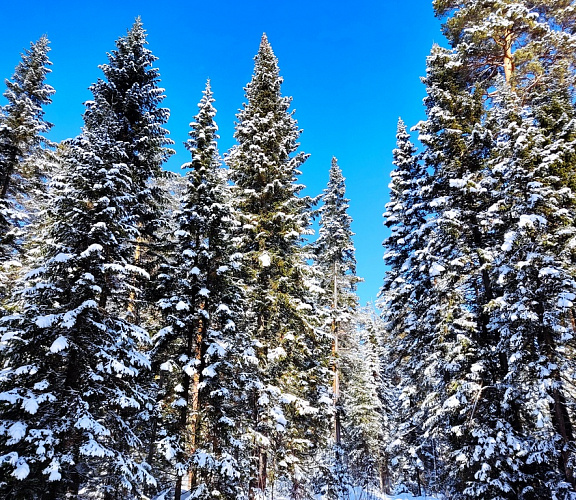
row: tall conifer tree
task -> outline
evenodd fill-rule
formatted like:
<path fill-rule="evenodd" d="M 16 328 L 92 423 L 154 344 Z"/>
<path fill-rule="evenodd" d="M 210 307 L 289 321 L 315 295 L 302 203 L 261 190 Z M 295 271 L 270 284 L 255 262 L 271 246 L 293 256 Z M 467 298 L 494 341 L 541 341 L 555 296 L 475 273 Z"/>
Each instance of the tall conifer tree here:
<path fill-rule="evenodd" d="M 7 89 L 4 95 L 8 102 L 0 111 L 0 265 L 6 265 L 6 261 L 17 260 L 17 241 L 22 239 L 22 224 L 30 216 L 22 208 L 22 204 L 29 209 L 29 203 L 36 198 L 46 172 L 46 160 L 42 146 L 47 144 L 44 134 L 48 132 L 52 125 L 45 120 L 43 107 L 50 103 L 54 89 L 45 82 L 51 63 L 48 58 L 49 42 L 44 35 L 24 53 L 11 80 L 6 80 Z M 5 294 L 4 288 L 9 280 L 0 270 L 0 296 Z"/>
<path fill-rule="evenodd" d="M 102 67 L 109 81 L 100 81 L 92 87 L 94 101 L 88 102 L 83 133 L 76 139 L 64 144 L 61 162 L 62 173 L 54 180 L 54 199 L 47 213 L 43 250 L 33 271 L 24 278 L 24 288 L 17 298 L 22 312 L 7 318 L 4 324 L 7 360 L 2 380 L 2 462 L 7 473 L 6 493 L 31 492 L 29 498 L 59 498 L 67 494 L 76 495 L 82 485 L 109 498 L 141 497 L 143 485 L 155 483 L 143 458 L 139 426 L 150 402 L 148 391 L 142 384 L 150 367 L 148 356 L 139 348 L 150 341 L 146 331 L 130 322 L 126 304 L 133 288 L 133 276 L 145 277 L 148 273 L 133 264 L 135 243 L 143 233 L 150 209 L 146 201 L 154 201 L 146 185 L 169 151 L 164 148 L 166 131 L 161 127 L 167 117 L 167 110 L 156 109 L 163 96 L 157 86 L 157 71 L 148 67 L 154 59 L 144 45 L 146 36 L 138 19 L 128 34 L 117 42 L 118 50 L 110 55 L 110 64 Z"/>
<path fill-rule="evenodd" d="M 357 283 L 355 251 L 352 239 L 351 218 L 348 214 L 349 200 L 345 198 L 345 180 L 336 158 L 332 158 L 328 184 L 322 196 L 323 205 L 320 209 L 319 236 L 314 244 L 315 260 L 315 268 L 319 277 L 319 284 L 322 290 L 319 301 L 326 319 L 325 329 L 332 337 L 332 387 L 334 402 L 334 425 L 333 434 L 335 463 L 332 464 L 337 488 L 331 494 L 337 496 L 344 494 L 345 488 L 345 470 L 342 439 L 343 409 L 341 397 L 341 386 L 346 383 L 343 379 L 343 371 L 349 367 L 342 367 L 341 347 L 348 348 L 354 344 L 353 335 L 354 322 L 353 318 L 358 305 L 358 300 L 355 292 Z"/>
<path fill-rule="evenodd" d="M 245 478 L 238 459 L 241 455 L 240 444 L 237 399 L 242 392 L 242 381 L 238 375 L 242 371 L 243 357 L 250 347 L 243 344 L 241 311 L 242 295 L 237 276 L 238 258 L 235 242 L 236 223 L 231 203 L 230 191 L 217 149 L 217 129 L 211 88 L 208 81 L 185 147 L 192 153 L 192 161 L 182 166 L 187 169 L 187 188 L 182 200 L 182 209 L 176 216 L 178 223 L 174 264 L 162 269 L 164 297 L 160 303 L 167 325 L 156 335 L 154 359 L 159 366 L 164 380 L 162 406 L 166 435 L 161 444 L 177 472 L 175 498 L 180 498 L 183 475 L 190 475 L 194 498 L 217 498 L 234 499 L 243 497 L 241 483 Z"/>
<path fill-rule="evenodd" d="M 277 60 L 264 34 L 255 61 L 254 75 L 246 88 L 247 102 L 239 113 L 235 136 L 238 143 L 231 152 L 228 159 L 234 183 L 238 210 L 243 229 L 239 250 L 243 253 L 244 276 L 247 286 L 247 328 L 256 351 L 253 379 L 249 388 L 246 406 L 250 413 L 246 430 L 251 442 L 253 471 L 250 487 L 250 496 L 266 489 L 270 480 L 283 477 L 291 480 L 293 496 L 297 496 L 305 481 L 304 465 L 315 453 L 319 445 L 324 442 L 327 429 L 325 413 L 330 403 L 328 388 L 330 378 L 328 371 L 330 342 L 317 326 L 311 300 L 309 271 L 302 245 L 303 236 L 310 233 L 310 199 L 297 196 L 304 186 L 297 183 L 299 168 L 307 156 L 297 152 L 299 129 L 289 110 L 291 98 L 281 96 L 281 82 Z"/>
<path fill-rule="evenodd" d="M 425 218 L 416 232 L 427 236 L 425 245 L 408 248 L 415 255 L 420 255 L 418 272 L 430 274 L 429 288 L 416 315 L 422 334 L 415 336 L 420 352 L 409 356 L 427 376 L 418 392 L 428 394 L 417 402 L 427 436 L 436 436 L 441 470 L 439 486 L 457 498 L 565 498 L 573 488 L 572 454 L 574 440 L 568 390 L 559 372 L 572 373 L 569 342 L 572 300 L 571 248 L 569 242 L 574 230 L 572 212 L 572 128 L 573 104 L 567 96 L 574 92 L 574 46 L 568 2 L 465 2 L 436 0 L 437 15 L 450 15 L 443 28 L 454 50 L 434 48 L 427 65 L 427 120 L 418 126 L 425 149 L 423 157 L 431 173 Z M 414 276 L 407 281 L 415 290 L 421 281 Z M 457 467 L 441 465 L 455 457 Z M 404 240 L 392 238 L 393 245 Z"/>

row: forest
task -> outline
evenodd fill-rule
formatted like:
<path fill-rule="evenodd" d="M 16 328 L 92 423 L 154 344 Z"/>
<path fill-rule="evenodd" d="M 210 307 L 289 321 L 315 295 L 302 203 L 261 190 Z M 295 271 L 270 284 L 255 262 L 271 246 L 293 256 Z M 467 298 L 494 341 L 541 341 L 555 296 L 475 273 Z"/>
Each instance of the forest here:
<path fill-rule="evenodd" d="M 344 174 L 333 157 L 327 187 L 315 197 L 305 196 L 299 176 L 308 156 L 299 150 L 300 133 L 271 44 L 264 33 L 235 123 L 235 145 L 223 155 L 219 152 L 215 100 L 209 79 L 190 124 L 184 176 L 163 168 L 173 151 L 159 70 L 140 17 L 114 44 L 85 104 L 81 134 L 57 143 L 49 141 L 45 111 L 55 91 L 48 83 L 50 43 L 46 35 L 31 43 L 6 85 L 0 125 L 0 498 L 26 500 L 91 499 L 317 499 L 387 498 L 387 494 L 433 495 L 439 499 L 531 500 L 576 498 L 575 457 L 576 377 L 576 2 L 565 0 L 433 0 L 449 47 L 433 46 L 425 66 L 425 119 L 409 128 L 399 119 L 384 224 L 390 229 L 382 251 L 387 268 L 377 303 L 361 307 L 357 294 L 356 258 Z"/>

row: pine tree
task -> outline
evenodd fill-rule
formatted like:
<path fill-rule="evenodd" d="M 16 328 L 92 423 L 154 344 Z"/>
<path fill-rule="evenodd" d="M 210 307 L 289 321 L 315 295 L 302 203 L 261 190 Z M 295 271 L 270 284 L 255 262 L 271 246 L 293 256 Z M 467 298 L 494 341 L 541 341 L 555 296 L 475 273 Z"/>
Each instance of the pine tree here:
<path fill-rule="evenodd" d="M 22 224 L 29 219 L 29 215 L 22 205 L 26 206 L 37 196 L 47 169 L 42 147 L 49 144 L 43 135 L 49 131 L 52 125 L 45 120 L 43 106 L 50 103 L 54 89 L 45 83 L 51 63 L 48 58 L 49 42 L 44 35 L 24 53 L 11 80 L 6 80 L 7 89 L 4 95 L 8 102 L 1 110 L 0 116 L 0 258 L 2 266 L 6 267 L 10 262 L 19 260 L 17 253 L 18 241 L 22 239 Z M 4 296 L 10 278 L 2 272 L 0 282 L 2 289 L 0 295 Z"/>
<path fill-rule="evenodd" d="M 238 458 L 240 454 L 236 419 L 238 411 L 235 400 L 241 393 L 242 382 L 237 375 L 242 372 L 244 350 L 241 315 L 242 293 L 236 278 L 238 264 L 234 236 L 236 228 L 228 186 L 217 148 L 217 129 L 211 88 L 208 82 L 196 116 L 191 125 L 190 138 L 185 145 L 192 155 L 192 161 L 182 166 L 188 170 L 186 192 L 182 200 L 182 209 L 176 216 L 178 221 L 176 249 L 173 264 L 163 269 L 165 297 L 161 302 L 166 325 L 155 337 L 155 363 L 159 365 L 164 381 L 162 407 L 166 435 L 160 442 L 177 473 L 175 496 L 179 500 L 182 489 L 182 476 L 191 473 L 191 488 L 195 498 L 219 498 L 234 499 L 242 497 L 241 482 L 244 478 Z"/>
<path fill-rule="evenodd" d="M 299 131 L 289 109 L 291 99 L 281 95 L 281 82 L 276 58 L 264 34 L 255 61 L 254 75 L 246 88 L 247 102 L 239 113 L 235 136 L 237 143 L 228 158 L 243 230 L 239 250 L 243 254 L 244 276 L 247 287 L 247 329 L 256 352 L 253 378 L 248 390 L 245 406 L 249 413 L 245 431 L 250 440 L 252 471 L 250 486 L 251 497 L 266 489 L 270 480 L 287 478 L 291 481 L 292 495 L 297 497 L 306 480 L 305 465 L 324 441 L 327 429 L 325 414 L 330 405 L 328 364 L 330 341 L 317 327 L 311 296 L 309 272 L 302 246 L 303 235 L 309 234 L 311 199 L 297 196 L 303 187 L 297 183 L 298 169 L 307 157 L 302 153 L 296 153 Z"/>
<path fill-rule="evenodd" d="M 571 33 L 572 27 L 573 7 L 569 1 L 541 0 L 535 2 L 500 0 L 488 2 L 481 0 L 435 0 L 433 4 L 437 17 L 449 16 L 443 26 L 443 32 L 469 70 L 470 83 L 493 81 L 497 75 L 503 76 L 506 82 L 528 98 L 535 87 L 548 85 L 560 78 L 569 78 L 573 83 L 574 73 L 569 69 L 574 63 L 574 40 Z"/>

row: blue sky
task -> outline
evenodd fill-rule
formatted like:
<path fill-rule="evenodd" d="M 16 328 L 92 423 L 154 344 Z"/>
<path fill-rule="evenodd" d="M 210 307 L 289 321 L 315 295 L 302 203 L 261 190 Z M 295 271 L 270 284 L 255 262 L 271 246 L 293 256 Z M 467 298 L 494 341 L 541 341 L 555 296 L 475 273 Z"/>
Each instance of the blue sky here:
<path fill-rule="evenodd" d="M 159 59 L 157 63 L 166 95 L 164 105 L 172 110 L 168 126 L 177 152 L 166 167 L 176 171 L 189 157 L 182 144 L 187 139 L 188 125 L 195 113 L 207 78 L 211 78 L 218 114 L 216 118 L 220 129 L 220 151 L 224 154 L 232 145 L 235 114 L 245 100 L 243 88 L 250 79 L 261 35 L 266 32 L 277 57 L 284 81 L 283 94 L 292 96 L 296 119 L 302 129 L 301 149 L 311 155 L 304 165 L 301 180 L 307 187 L 306 194 L 318 195 L 326 185 L 332 156 L 336 156 L 345 175 L 357 250 L 358 274 L 366 280 L 359 287 L 360 302 L 374 301 L 382 282 L 384 271 L 382 241 L 386 235 L 382 215 L 388 196 L 388 187 L 397 120 L 400 115 L 410 127 L 425 117 L 422 101 L 426 91 L 420 81 L 425 72 L 425 59 L 433 43 L 445 44 L 429 0 L 358 0 L 353 2 L 337 0 L 261 0 L 167 1 L 161 8 L 159 2 L 126 0 L 86 2 L 63 0 L 48 2 L 31 0 L 24 9 L 19 2 L 6 2 L 1 9 L 4 21 L 0 37 L 0 79 L 11 77 L 22 51 L 44 33 L 51 41 L 52 73 L 47 81 L 57 90 L 52 105 L 46 108 L 47 119 L 55 124 L 50 138 L 60 140 L 77 135 L 82 125 L 83 102 L 91 97 L 88 86 L 103 75 L 97 66 L 107 61 L 106 55 L 139 14 L 148 33 L 149 47 Z"/>

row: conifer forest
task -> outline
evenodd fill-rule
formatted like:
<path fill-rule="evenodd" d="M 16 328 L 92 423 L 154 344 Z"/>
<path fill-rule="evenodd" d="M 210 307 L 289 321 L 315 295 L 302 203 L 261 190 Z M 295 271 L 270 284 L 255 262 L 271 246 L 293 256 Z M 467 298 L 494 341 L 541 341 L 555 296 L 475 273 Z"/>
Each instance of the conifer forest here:
<path fill-rule="evenodd" d="M 424 119 L 418 123 L 398 122 L 388 203 L 382 207 L 387 234 L 382 250 L 386 270 L 376 304 L 359 305 L 355 250 L 344 175 L 336 157 L 326 167 L 330 181 L 318 196 L 306 196 L 299 178 L 309 156 L 300 150 L 298 124 L 288 96 L 283 95 L 279 63 L 264 33 L 235 123 L 234 147 L 220 153 L 215 100 L 209 79 L 190 124 L 182 175 L 164 168 L 175 147 L 166 127 L 169 116 L 159 70 L 140 17 L 115 41 L 94 74 L 80 135 L 56 143 L 47 138 L 52 125 L 44 117 L 56 89 L 48 85 L 50 41 L 44 35 L 25 49 L 13 74 L 6 79 L 0 125 L 0 498 L 8 500 L 129 500 L 142 499 L 311 500 L 412 498 L 504 500 L 576 500 L 576 2 L 572 0 L 433 0 L 448 46 L 434 45 L 426 61 Z"/>

